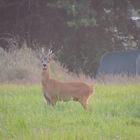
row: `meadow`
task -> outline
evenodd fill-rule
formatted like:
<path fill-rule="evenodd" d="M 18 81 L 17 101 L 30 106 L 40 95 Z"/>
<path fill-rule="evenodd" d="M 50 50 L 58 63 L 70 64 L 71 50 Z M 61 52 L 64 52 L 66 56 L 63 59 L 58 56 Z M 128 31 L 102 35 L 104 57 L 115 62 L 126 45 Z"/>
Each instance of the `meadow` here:
<path fill-rule="evenodd" d="M 127 77 L 108 77 L 102 81 L 98 81 L 85 77 L 82 73 L 80 78 L 82 81 L 89 82 L 95 84 L 95 91 L 89 102 L 89 110 L 85 111 L 79 103 L 71 101 L 67 102 L 58 102 L 55 108 L 48 107 L 46 102 L 43 97 L 40 82 L 40 75 L 42 67 L 40 61 L 37 56 L 39 52 L 36 52 L 26 47 L 22 47 L 24 48 L 13 50 L 7 52 L 0 47 L 0 140 L 69 140 L 140 140 L 140 77 L 131 78 Z M 51 71 L 51 77 L 56 79 L 64 81 L 78 80 L 79 78 L 75 75 L 62 68 L 58 62 L 52 62 Z"/>
<path fill-rule="evenodd" d="M 95 92 L 91 98 L 89 102 L 89 111 L 85 111 L 79 103 L 71 101 L 67 102 L 58 102 L 55 108 L 49 107 L 47 105 L 42 94 L 42 90 L 40 85 L 25 86 L 21 85 L 9 85 L 4 84 L 0 86 L 0 140 L 32 140 L 30 139 L 39 140 L 139 140 L 140 138 L 140 84 L 122 85 L 108 85 L 96 84 L 96 88 Z"/>

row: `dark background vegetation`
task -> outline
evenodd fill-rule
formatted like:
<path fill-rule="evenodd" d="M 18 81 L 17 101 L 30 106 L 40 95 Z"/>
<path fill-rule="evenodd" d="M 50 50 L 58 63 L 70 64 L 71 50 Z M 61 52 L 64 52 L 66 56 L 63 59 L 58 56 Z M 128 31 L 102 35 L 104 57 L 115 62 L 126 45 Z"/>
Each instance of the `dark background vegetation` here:
<path fill-rule="evenodd" d="M 140 13 L 140 0 L 0 0 L 0 46 L 6 50 L 14 48 L 14 46 L 23 47 L 25 42 L 29 48 L 36 49 L 43 47 L 49 48 L 53 50 L 61 64 L 70 70 L 70 71 L 78 73 L 79 71 L 91 76 L 95 75 L 100 59 L 102 54 L 109 51 L 114 51 L 132 49 L 139 49 L 140 31 L 140 25 L 139 20 L 132 20 L 132 16 L 138 16 Z"/>

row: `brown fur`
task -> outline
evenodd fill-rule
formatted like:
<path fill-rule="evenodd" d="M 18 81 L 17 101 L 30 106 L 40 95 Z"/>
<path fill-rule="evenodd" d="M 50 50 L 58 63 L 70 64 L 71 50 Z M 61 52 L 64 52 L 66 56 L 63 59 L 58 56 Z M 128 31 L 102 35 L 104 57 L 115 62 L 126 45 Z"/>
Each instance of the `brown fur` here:
<path fill-rule="evenodd" d="M 88 101 L 89 98 L 93 92 L 93 86 L 89 86 L 89 85 L 83 82 L 63 82 L 55 80 L 50 78 L 49 71 L 49 66 L 47 69 L 43 69 L 42 74 L 42 85 L 45 99 L 47 100 L 47 104 L 50 105 L 55 106 L 56 102 L 60 100 L 64 101 L 68 101 L 72 99 L 72 100 L 80 102 L 84 109 L 87 109 Z"/>

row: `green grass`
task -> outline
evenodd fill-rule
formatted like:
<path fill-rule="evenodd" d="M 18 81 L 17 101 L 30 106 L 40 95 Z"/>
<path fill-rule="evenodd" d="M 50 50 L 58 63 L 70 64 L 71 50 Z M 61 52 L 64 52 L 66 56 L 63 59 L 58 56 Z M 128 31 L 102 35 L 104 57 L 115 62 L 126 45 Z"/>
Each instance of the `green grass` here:
<path fill-rule="evenodd" d="M 90 100 L 89 104 L 90 108 L 90 111 L 86 112 L 83 110 L 80 104 L 72 101 L 66 103 L 62 102 L 58 102 L 56 108 L 48 107 L 43 97 L 40 86 L 29 86 L 7 85 L 1 85 L 0 88 L 0 140 L 64 140 L 140 140 L 140 85 L 117 86 L 105 85 L 97 85 L 95 93 Z"/>

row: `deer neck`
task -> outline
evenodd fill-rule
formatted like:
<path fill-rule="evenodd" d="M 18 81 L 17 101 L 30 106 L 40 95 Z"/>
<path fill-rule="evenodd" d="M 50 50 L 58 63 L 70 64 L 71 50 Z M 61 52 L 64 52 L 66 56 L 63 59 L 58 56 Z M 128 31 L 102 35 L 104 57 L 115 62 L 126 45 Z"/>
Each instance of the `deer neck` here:
<path fill-rule="evenodd" d="M 45 69 L 43 69 L 42 74 L 42 80 L 43 84 L 47 84 L 49 82 L 50 78 L 49 68 Z"/>

